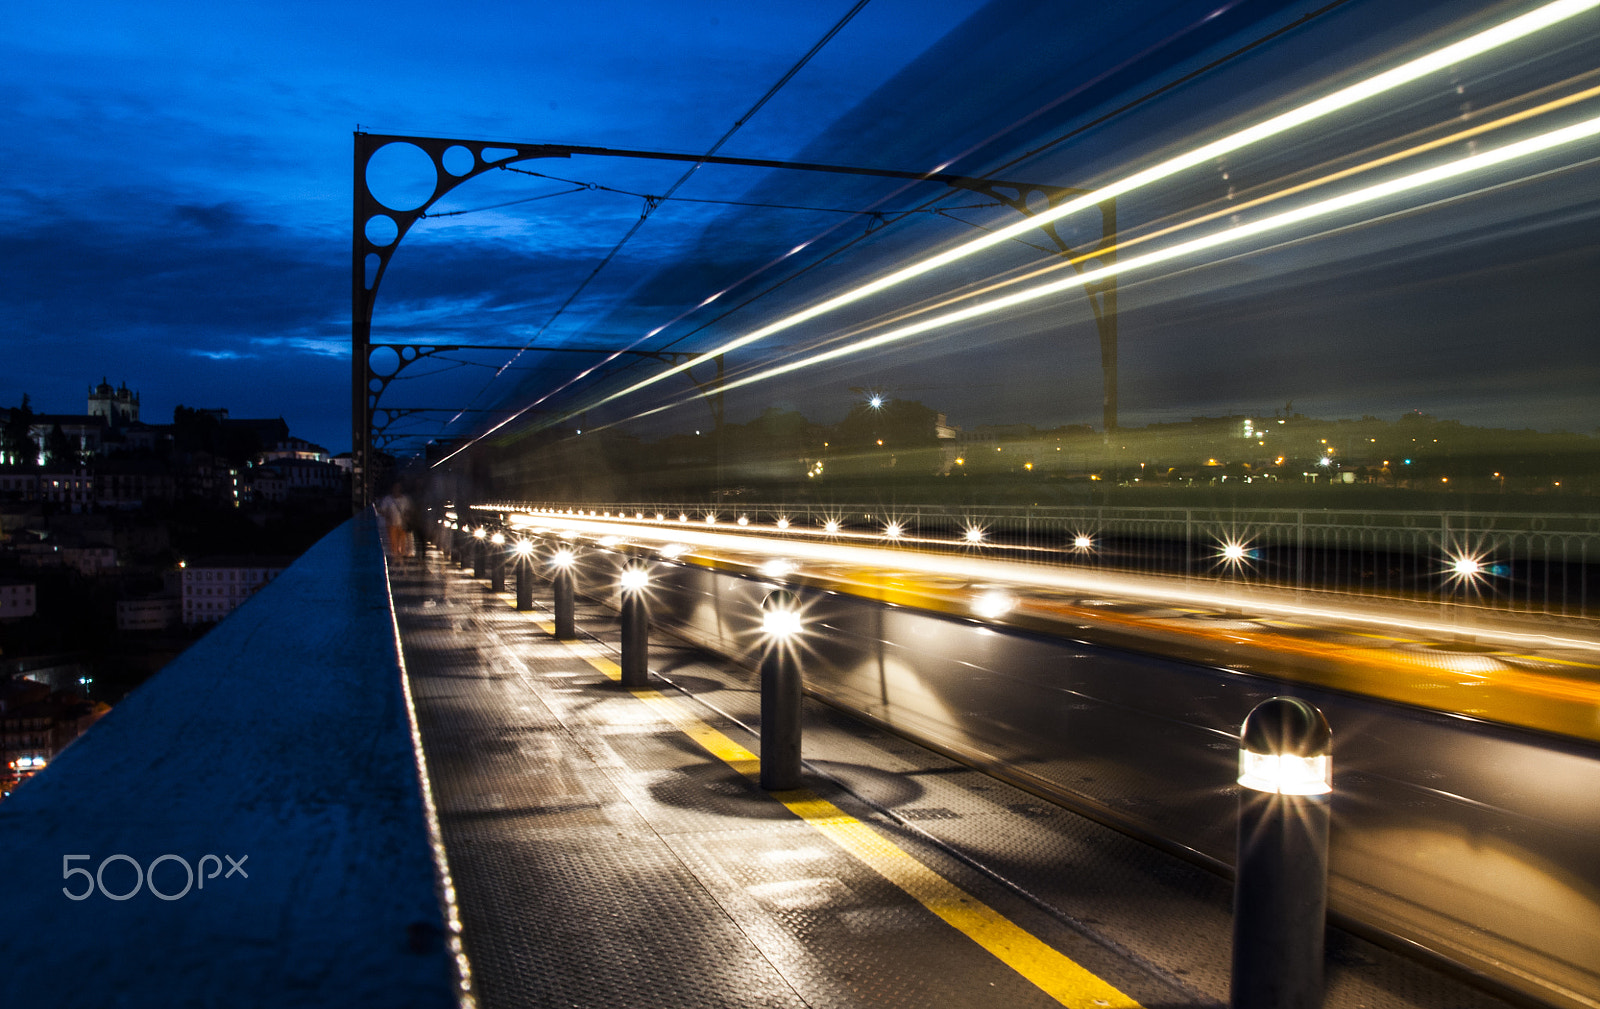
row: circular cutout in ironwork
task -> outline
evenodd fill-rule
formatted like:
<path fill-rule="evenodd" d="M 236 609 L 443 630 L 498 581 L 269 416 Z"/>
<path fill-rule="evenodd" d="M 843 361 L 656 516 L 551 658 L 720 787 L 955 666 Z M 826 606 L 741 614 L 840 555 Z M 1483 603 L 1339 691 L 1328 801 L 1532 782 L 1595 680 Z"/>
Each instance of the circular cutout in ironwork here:
<path fill-rule="evenodd" d="M 453 176 L 458 177 L 464 176 L 476 166 L 476 158 L 472 151 L 462 145 L 454 145 L 443 152 L 441 159 L 442 166 L 446 172 Z"/>
<path fill-rule="evenodd" d="M 369 352 L 368 369 L 375 375 L 388 377 L 396 373 L 401 363 L 400 357 L 392 347 L 375 347 Z"/>
<path fill-rule="evenodd" d="M 367 219 L 364 228 L 365 237 L 372 245 L 382 248 L 393 244 L 399 236 L 399 228 L 397 222 L 387 214 L 377 214 Z"/>
<path fill-rule="evenodd" d="M 438 185 L 438 174 L 430 156 L 414 144 L 403 142 L 393 142 L 383 146 L 372 155 L 367 164 L 366 181 L 369 193 L 383 206 L 394 211 L 409 211 L 420 207 L 432 197 Z"/>

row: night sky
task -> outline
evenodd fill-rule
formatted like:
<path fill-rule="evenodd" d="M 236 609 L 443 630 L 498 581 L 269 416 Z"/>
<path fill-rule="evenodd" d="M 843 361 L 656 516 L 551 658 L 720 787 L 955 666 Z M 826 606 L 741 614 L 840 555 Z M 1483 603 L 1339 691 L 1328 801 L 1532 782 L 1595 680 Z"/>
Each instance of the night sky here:
<path fill-rule="evenodd" d="M 76 413 L 102 375 L 141 391 L 146 420 L 167 421 L 175 404 L 286 418 L 293 432 L 337 451 L 349 448 L 351 131 L 706 152 L 853 9 L 854 3 L 409 4 L 275 3 L 9 4 L 0 13 L 0 143 L 4 148 L 0 404 Z M 1234 411 L 1396 416 L 1409 409 L 1486 424 L 1593 432 L 1600 424 L 1599 143 L 1592 139 L 1532 161 L 1121 281 L 1122 422 L 1126 425 Z M 1348 2 L 1164 92 L 1159 89 L 1325 6 L 1277 2 L 997 3 L 870 0 L 718 152 L 1093 187 L 1538 4 Z M 546 177 L 492 171 L 447 195 L 407 237 L 383 282 L 373 340 L 700 350 L 1015 217 L 981 196 L 922 183 L 707 165 L 686 180 L 574 299 L 577 288 L 687 165 L 576 157 L 519 164 Z M 730 393 L 731 420 L 777 405 L 835 421 L 865 386 L 921 400 L 959 423 L 1100 423 L 1096 329 L 1082 294 L 1075 294 Z M 1117 213 L 1134 236 L 1478 121 L 1595 85 L 1600 19 L 1593 12 L 1508 50 L 1437 74 L 1373 105 L 1122 199 Z M 382 404 L 474 410 L 420 415 L 397 425 L 402 453 L 441 433 L 466 434 L 563 386 L 523 421 L 555 423 L 661 364 L 621 360 L 576 383 L 582 355 L 463 351 L 410 367 Z M 729 357 L 735 376 L 963 286 L 1052 261 L 1045 252 L 1014 242 Z M 596 411 L 585 423 L 618 422 L 664 401 L 683 404 L 648 421 L 681 430 L 706 421 L 681 377 Z M 1509 130 L 1511 139 L 1600 113 L 1591 98 Z M 398 155 L 371 182 L 398 201 L 418 187 Z M 1436 159 L 1493 147 L 1499 134 L 1428 155 Z"/>

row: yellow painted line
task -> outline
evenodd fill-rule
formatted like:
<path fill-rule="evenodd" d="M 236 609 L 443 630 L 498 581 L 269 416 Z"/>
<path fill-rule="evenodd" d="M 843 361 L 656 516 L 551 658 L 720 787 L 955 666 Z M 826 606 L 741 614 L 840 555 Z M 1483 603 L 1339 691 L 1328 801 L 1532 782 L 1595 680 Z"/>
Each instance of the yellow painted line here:
<path fill-rule="evenodd" d="M 771 794 L 798 817 L 1063 1005 L 1075 1009 L 1141 1009 L 1139 1003 L 926 866 L 871 827 L 808 790 L 799 789 Z M 637 688 L 630 692 L 712 755 L 752 781 L 759 776 L 759 756 L 704 721 L 682 703 L 652 688 Z M 612 680 L 620 680 L 620 666 L 592 646 L 582 641 L 564 641 L 566 648 Z M 553 634 L 553 624 L 540 625 Z"/>

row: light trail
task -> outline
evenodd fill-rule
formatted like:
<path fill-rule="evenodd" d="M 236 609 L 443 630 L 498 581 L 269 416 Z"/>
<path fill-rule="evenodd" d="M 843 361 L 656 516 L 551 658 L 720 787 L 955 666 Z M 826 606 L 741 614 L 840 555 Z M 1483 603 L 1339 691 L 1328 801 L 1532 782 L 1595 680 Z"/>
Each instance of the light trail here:
<path fill-rule="evenodd" d="M 1500 48 L 1600 6 L 1600 0 L 1557 0 L 1313 101 L 1159 163 L 1069 201 L 925 259 L 785 317 L 606 396 L 569 415 L 565 419 L 615 401 L 736 350 L 960 260 L 1046 224 L 1155 183 L 1223 155 L 1276 136 L 1388 92 L 1427 75 Z M 432 468 L 440 467 L 472 445 L 514 421 L 549 395 L 510 415 L 435 462 Z M 577 378 L 562 385 L 569 388 Z"/>
<path fill-rule="evenodd" d="M 1213 249 L 1445 181 L 1555 149 L 1600 134 L 1600 117 L 1595 117 L 1493 150 L 1436 166 L 1307 205 L 1106 266 L 893 329 L 885 333 L 773 367 L 720 385 L 724 392 L 813 366 L 895 343 L 935 330 L 1026 304 L 1059 293 Z M 671 403 L 633 415 L 634 420 L 677 407 Z"/>
<path fill-rule="evenodd" d="M 1383 94 L 1432 73 L 1486 53 L 1600 6 L 1600 0 L 1558 0 L 1301 106 L 1174 157 L 1040 213 L 913 264 L 780 319 L 600 399 L 586 407 L 591 410 L 641 390 L 708 361 L 972 255 L 1054 221 L 1160 181 L 1215 158 L 1281 134 Z"/>
<path fill-rule="evenodd" d="M 1029 586 L 1173 606 L 1195 606 L 1222 610 L 1237 609 L 1245 599 L 1253 609 L 1279 616 L 1374 625 L 1390 633 L 1401 630 L 1453 640 L 1463 626 L 1445 621 L 1420 620 L 1401 612 L 1376 612 L 1351 606 L 1317 606 L 1293 601 L 1292 592 L 1228 581 L 1212 591 L 1184 585 L 1180 578 L 1051 567 L 981 556 L 924 552 L 885 546 L 867 546 L 810 540 L 774 539 L 757 534 L 709 531 L 702 527 L 668 527 L 643 524 L 631 519 L 525 514 L 522 521 L 593 538 L 612 536 L 640 545 L 677 545 L 672 559 L 681 559 L 688 549 L 757 555 L 763 564 L 779 558 L 791 565 L 784 573 L 805 575 L 807 565 L 842 565 L 883 573 L 901 572 L 1014 586 L 1023 596 Z M 1600 654 L 1600 640 L 1529 632 L 1477 624 L 1471 632 L 1479 637 L 1529 647 L 1551 647 Z M 512 512 L 513 524 L 522 525 L 512 507 L 483 505 L 473 507 L 490 512 Z"/>
<path fill-rule="evenodd" d="M 975 283 L 955 292 L 934 297 L 813 343 L 815 348 L 839 343 L 965 301 L 1071 268 L 1110 253 L 1118 254 L 1151 241 L 1250 209 L 1268 204 L 1428 152 L 1483 136 L 1492 132 L 1600 96 L 1600 86 L 1593 86 L 1463 129 L 1308 180 L 1189 219 L 1121 240 L 1110 248 L 1081 254 L 1063 261 L 1020 267 L 984 282 Z M 679 400 L 661 407 L 594 427 L 599 431 L 693 401 Z M 741 379 L 727 378 L 722 388 L 730 388 Z M 1581 76 L 1592 77 L 1595 72 Z"/>

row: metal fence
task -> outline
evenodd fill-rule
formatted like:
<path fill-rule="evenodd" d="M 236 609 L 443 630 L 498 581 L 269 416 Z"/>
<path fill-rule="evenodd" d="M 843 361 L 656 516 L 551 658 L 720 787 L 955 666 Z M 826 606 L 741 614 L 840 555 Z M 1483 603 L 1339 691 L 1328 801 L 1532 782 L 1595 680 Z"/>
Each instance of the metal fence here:
<path fill-rule="evenodd" d="M 735 507 L 661 501 L 582 505 L 583 514 L 705 524 L 708 516 L 718 529 L 759 531 L 768 536 L 830 535 L 843 540 L 927 551 L 976 554 L 1024 562 L 1240 583 L 1310 594 L 1335 594 L 1413 606 L 1475 609 L 1546 618 L 1598 619 L 1600 610 L 1600 515 L 1447 511 L 1422 512 L 1298 509 L 1087 507 L 993 507 L 974 509 L 914 505 L 742 503 Z M 516 502 L 519 507 L 581 510 L 569 502 Z"/>

